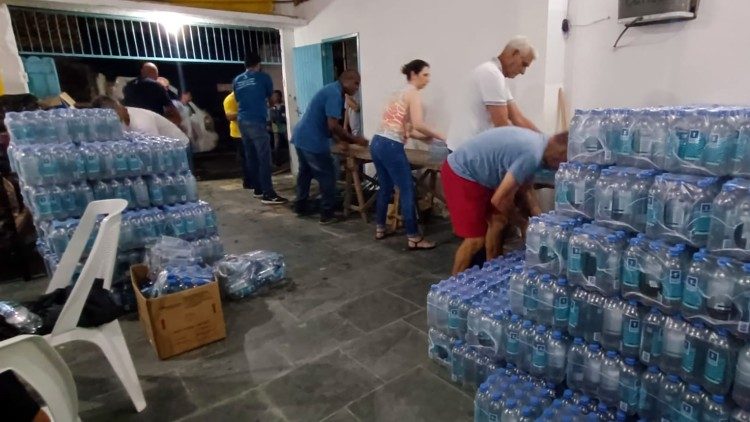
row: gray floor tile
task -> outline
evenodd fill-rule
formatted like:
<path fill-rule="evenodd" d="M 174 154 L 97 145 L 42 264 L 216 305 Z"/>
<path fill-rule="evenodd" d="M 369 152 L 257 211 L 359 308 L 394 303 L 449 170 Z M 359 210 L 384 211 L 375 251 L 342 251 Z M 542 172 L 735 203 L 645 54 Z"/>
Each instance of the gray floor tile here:
<path fill-rule="evenodd" d="M 402 321 L 397 321 L 372 332 L 350 343 L 343 348 L 344 352 L 362 364 L 379 377 L 387 381 L 399 376 L 419 365 L 429 363 L 426 351 L 427 336 L 422 332 Z"/>
<path fill-rule="evenodd" d="M 415 311 L 419 309 L 417 306 L 385 291 L 377 291 L 356 299 L 341 307 L 337 313 L 364 331 L 368 332 L 378 328 Z"/>
<path fill-rule="evenodd" d="M 328 313 L 337 309 L 351 298 L 351 293 L 337 286 L 326 280 L 321 280 L 312 282 L 300 281 L 296 281 L 296 289 L 279 298 L 280 304 L 298 319 L 303 320 Z"/>
<path fill-rule="evenodd" d="M 362 396 L 379 385 L 379 380 L 369 373 L 360 365 L 340 351 L 337 351 L 306 364 L 267 384 L 262 387 L 267 396 L 282 412 L 289 421 L 316 421 L 333 413 L 350 402 Z"/>
<path fill-rule="evenodd" d="M 140 377 L 141 382 L 147 406 L 140 414 L 136 412 L 129 397 L 124 390 L 119 390 L 88 400 L 82 399 L 79 395 L 80 409 L 80 416 L 82 420 L 91 421 L 110 421 L 114 420 L 154 421 L 176 420 L 195 411 L 197 407 L 192 401 L 177 373 L 170 373 L 153 377 Z"/>
<path fill-rule="evenodd" d="M 181 377 L 194 402 L 199 408 L 204 407 L 249 390 L 258 383 L 251 375 L 247 357 L 241 349 L 227 353 L 222 353 L 203 359 L 196 364 L 184 368 L 178 373 Z"/>
<path fill-rule="evenodd" d="M 405 316 L 403 320 L 421 331 L 427 334 L 429 328 L 427 322 L 427 318 L 426 311 L 427 310 L 423 309 L 418 311 L 413 314 Z"/>
<path fill-rule="evenodd" d="M 443 421 L 450 422 L 471 420 L 473 413 L 473 407 L 471 399 L 447 383 L 436 377 L 424 369 L 419 367 L 387 384 L 373 392 L 351 404 L 349 408 L 356 417 L 365 422 L 376 421 L 390 422 L 395 421 L 408 421 L 412 422 L 429 421 Z"/>
<path fill-rule="evenodd" d="M 398 296 L 426 308 L 426 297 L 431 285 L 433 285 L 441 280 L 433 274 L 421 274 L 416 276 L 407 278 L 404 282 L 394 286 L 388 287 L 386 290 Z"/>
<path fill-rule="evenodd" d="M 205 410 L 201 410 L 181 420 L 182 422 L 225 421 L 270 422 L 280 422 L 285 421 L 279 410 L 275 409 L 265 398 L 261 391 L 253 390 L 235 397 L 229 400 L 218 404 Z"/>
<path fill-rule="evenodd" d="M 338 347 L 343 343 L 362 335 L 362 331 L 345 319 L 334 313 L 329 313 L 303 322 L 291 328 L 282 336 L 275 339 L 267 345 L 286 357 L 290 362 L 297 363 L 310 360 L 327 353 Z"/>

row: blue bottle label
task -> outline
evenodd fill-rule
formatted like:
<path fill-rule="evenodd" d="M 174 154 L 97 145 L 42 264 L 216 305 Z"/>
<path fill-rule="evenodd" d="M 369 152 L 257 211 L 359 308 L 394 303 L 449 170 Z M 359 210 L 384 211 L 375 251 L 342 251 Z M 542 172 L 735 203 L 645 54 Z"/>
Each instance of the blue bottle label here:
<path fill-rule="evenodd" d="M 150 190 L 150 192 L 151 198 L 154 203 L 159 204 L 163 203 L 163 193 L 161 188 L 159 187 L 155 187 Z"/>
<path fill-rule="evenodd" d="M 556 189 L 555 196 L 555 203 L 558 204 L 568 204 L 566 189 L 566 184 L 562 184 L 559 188 Z"/>
<path fill-rule="evenodd" d="M 681 158 L 688 161 L 695 161 L 700 159 L 705 145 L 705 139 L 701 135 L 699 130 L 694 129 L 687 132 L 687 138 L 683 140 L 681 137 L 682 154 Z"/>
<path fill-rule="evenodd" d="M 119 152 L 115 154 L 114 158 L 114 162 L 115 170 L 121 172 L 127 171 L 128 169 L 127 158 L 126 158 L 124 153 Z"/>
<path fill-rule="evenodd" d="M 130 170 L 133 171 L 137 171 L 137 172 L 141 171 L 142 165 L 140 158 L 137 154 L 130 154 L 128 160 L 128 165 Z"/>
<path fill-rule="evenodd" d="M 86 166 L 88 174 L 98 174 L 100 171 L 100 161 L 98 155 L 94 154 L 87 154 L 86 159 Z"/>
<path fill-rule="evenodd" d="M 684 293 L 683 291 L 682 304 L 686 307 L 695 310 L 699 310 L 701 306 L 702 302 L 702 294 L 698 286 L 698 281 L 697 277 L 693 276 L 688 276 L 686 279 Z"/>
<path fill-rule="evenodd" d="M 629 288 L 634 289 L 638 288 L 640 277 L 640 273 L 638 265 L 637 258 L 630 257 L 626 259 L 625 267 L 623 273 L 623 285 Z"/>
<path fill-rule="evenodd" d="M 464 360 L 462 356 L 456 353 L 451 353 L 451 373 L 453 381 L 463 380 L 464 378 L 465 369 Z"/>
<path fill-rule="evenodd" d="M 572 328 L 577 328 L 579 321 L 579 304 L 575 300 L 571 300 L 570 303 L 568 318 L 568 326 Z"/>
<path fill-rule="evenodd" d="M 720 138 L 719 135 L 711 135 L 708 140 L 708 147 L 709 149 L 705 155 L 705 160 L 706 164 L 715 165 L 720 165 L 725 163 L 727 151 L 727 146 L 730 142 L 729 138 Z"/>
<path fill-rule="evenodd" d="M 581 252 L 581 247 L 572 247 L 568 262 L 568 272 L 581 272 L 582 265 Z"/>
<path fill-rule="evenodd" d="M 51 207 L 47 196 L 41 195 L 37 197 L 35 201 L 38 212 L 43 215 L 50 214 L 51 212 Z"/>
<path fill-rule="evenodd" d="M 725 371 L 727 363 L 727 359 L 724 354 L 712 349 L 709 349 L 707 354 L 706 363 L 704 374 L 704 378 L 708 381 L 714 384 L 720 384 L 724 382 L 725 376 Z"/>
<path fill-rule="evenodd" d="M 693 421 L 694 419 L 694 414 L 693 416 L 694 409 L 692 405 L 688 403 L 682 402 L 680 408 L 680 421 L 684 421 L 686 422 Z"/>
<path fill-rule="evenodd" d="M 561 296 L 556 298 L 554 304 L 554 320 L 556 324 L 565 324 L 568 322 L 569 308 L 569 298 L 565 296 Z"/>
<path fill-rule="evenodd" d="M 488 421 L 491 422 L 500 422 L 500 415 L 495 413 L 488 413 Z"/>
<path fill-rule="evenodd" d="M 711 218 L 711 203 L 702 203 L 700 206 L 700 215 L 695 220 L 692 231 L 693 235 L 707 235 L 709 231 Z"/>
<path fill-rule="evenodd" d="M 668 278 L 662 287 L 662 294 L 665 300 L 677 300 L 681 299 L 682 295 L 682 291 L 681 270 L 673 270 L 668 270 Z"/>
<path fill-rule="evenodd" d="M 459 327 L 459 312 L 457 308 L 449 309 L 448 327 L 452 329 L 458 329 Z"/>
<path fill-rule="evenodd" d="M 508 332 L 508 339 L 506 343 L 506 354 L 514 355 L 518 354 L 519 350 L 519 333 L 515 332 Z"/>
<path fill-rule="evenodd" d="M 49 155 L 43 155 L 40 160 L 39 171 L 42 177 L 51 177 L 55 175 L 56 170 L 56 166 L 53 157 Z"/>
<path fill-rule="evenodd" d="M 641 326 L 639 320 L 634 318 L 628 318 L 623 320 L 623 345 L 629 347 L 638 347 L 640 344 Z"/>
<path fill-rule="evenodd" d="M 540 344 L 535 346 L 532 355 L 532 365 L 537 368 L 542 369 L 547 366 L 547 358 L 546 345 Z"/>
<path fill-rule="evenodd" d="M 621 409 L 623 412 L 627 412 L 630 410 L 635 410 L 638 404 L 639 400 L 639 392 L 638 381 L 636 380 L 628 384 L 621 383 L 621 392 L 620 390 L 621 398 Z"/>
<path fill-rule="evenodd" d="M 684 341 L 682 364 L 682 370 L 687 373 L 691 373 L 694 369 L 696 354 L 696 350 L 688 339 Z"/>

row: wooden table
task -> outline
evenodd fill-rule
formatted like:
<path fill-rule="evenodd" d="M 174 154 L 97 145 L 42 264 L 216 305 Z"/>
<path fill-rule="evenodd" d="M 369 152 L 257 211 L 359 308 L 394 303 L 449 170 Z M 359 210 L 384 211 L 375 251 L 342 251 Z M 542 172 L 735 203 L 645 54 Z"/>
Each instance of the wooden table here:
<path fill-rule="evenodd" d="M 362 188 L 362 182 L 359 171 L 361 164 L 372 162 L 372 158 L 369 148 L 357 145 L 350 145 L 346 152 L 342 151 L 338 144 L 333 147 L 332 152 L 345 159 L 346 182 L 346 189 L 344 199 L 344 212 L 347 216 L 352 211 L 358 212 L 364 221 L 367 222 L 367 213 L 376 198 L 375 194 L 366 202 Z M 416 181 L 417 185 L 426 186 L 430 203 L 436 198 L 444 202 L 442 194 L 436 190 L 438 174 L 443 161 L 438 162 L 433 159 L 429 151 L 406 148 L 407 161 L 412 165 L 412 170 L 424 170 Z M 399 200 L 397 191 L 394 198 L 394 203 L 397 210 Z M 352 204 L 352 190 L 356 194 L 357 204 Z"/>

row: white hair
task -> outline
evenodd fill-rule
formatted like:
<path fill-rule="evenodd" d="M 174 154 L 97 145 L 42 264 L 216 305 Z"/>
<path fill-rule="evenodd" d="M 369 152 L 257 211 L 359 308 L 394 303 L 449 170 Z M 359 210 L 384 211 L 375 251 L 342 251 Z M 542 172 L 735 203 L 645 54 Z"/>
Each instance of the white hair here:
<path fill-rule="evenodd" d="M 527 37 L 522 35 L 517 35 L 510 39 L 503 50 L 517 50 L 523 55 L 531 55 L 532 59 L 537 59 L 537 52 L 535 48 L 531 43 Z"/>

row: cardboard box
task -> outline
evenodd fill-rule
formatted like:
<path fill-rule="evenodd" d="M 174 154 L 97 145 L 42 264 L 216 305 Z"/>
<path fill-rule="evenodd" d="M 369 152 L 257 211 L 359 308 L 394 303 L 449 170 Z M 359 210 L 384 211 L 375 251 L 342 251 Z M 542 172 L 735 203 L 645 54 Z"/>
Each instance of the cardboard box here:
<path fill-rule="evenodd" d="M 139 316 L 151 343 L 155 348 L 160 359 L 165 359 L 225 338 L 226 330 L 220 296 L 219 286 L 217 282 L 152 299 L 144 297 L 139 288 L 148 280 L 148 269 L 146 265 L 138 264 L 130 267 L 132 282 L 136 297 Z"/>

